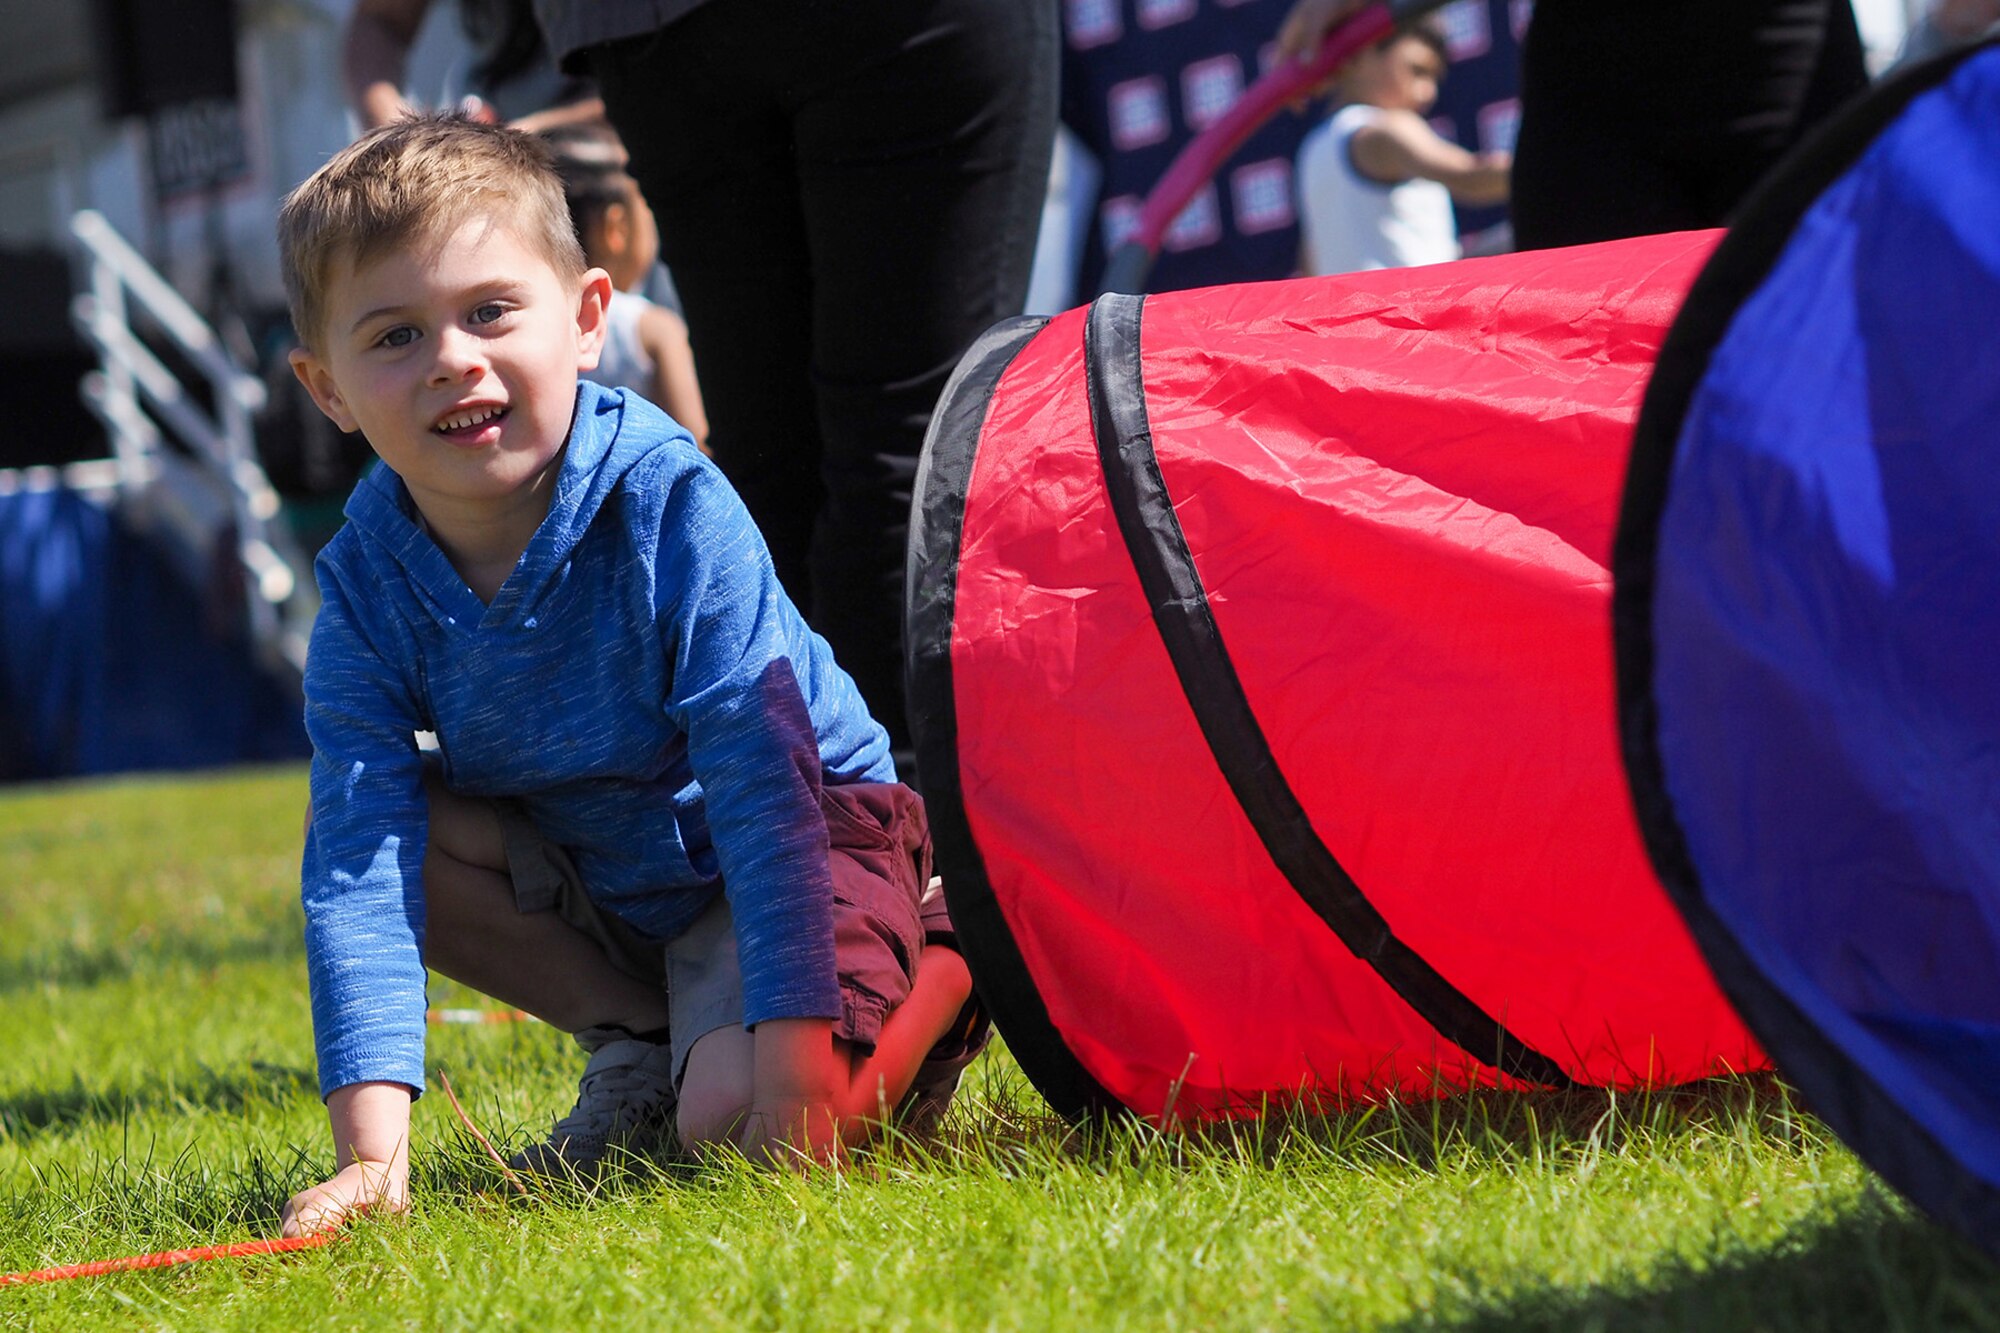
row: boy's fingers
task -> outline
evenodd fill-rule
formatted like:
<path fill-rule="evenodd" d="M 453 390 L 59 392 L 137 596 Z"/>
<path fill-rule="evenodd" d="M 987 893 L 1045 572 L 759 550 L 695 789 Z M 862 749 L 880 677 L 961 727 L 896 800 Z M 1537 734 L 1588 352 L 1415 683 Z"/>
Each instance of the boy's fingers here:
<path fill-rule="evenodd" d="M 1329 29 L 1337 22 L 1361 7 L 1363 0 L 1297 0 L 1282 23 L 1277 36 L 1277 45 L 1281 55 L 1302 59 L 1310 59 L 1317 55 L 1321 41 Z"/>
<path fill-rule="evenodd" d="M 1296 114 L 1305 114 L 1309 112 L 1315 100 L 1333 94 L 1338 81 L 1334 76 L 1300 92 L 1287 103 L 1289 110 Z"/>
<path fill-rule="evenodd" d="M 1320 37 L 1324 30 L 1323 5 L 1316 0 L 1300 0 L 1291 9 L 1282 23 L 1277 36 L 1277 46 L 1282 56 L 1306 60 L 1316 53 Z"/>
<path fill-rule="evenodd" d="M 345 1219 L 346 1208 L 336 1203 L 331 1207 L 322 1187 L 300 1193 L 288 1202 L 281 1216 L 281 1235 L 288 1238 L 311 1235 L 334 1229 Z"/>
<path fill-rule="evenodd" d="M 804 1169 L 814 1162 L 826 1163 L 838 1153 L 839 1131 L 829 1102 L 807 1102 L 788 1099 L 754 1104 L 744 1119 L 736 1143 L 749 1159 L 792 1169 Z"/>
<path fill-rule="evenodd" d="M 358 1163 L 328 1181 L 292 1196 L 281 1213 L 281 1234 L 286 1237 L 307 1236 L 338 1229 L 354 1215 L 380 1207 L 394 1213 L 406 1212 L 408 1205 L 407 1192 L 378 1177 L 371 1177 Z"/>
<path fill-rule="evenodd" d="M 1280 55 L 1288 57 L 1299 57 L 1305 55 L 1308 47 L 1314 44 L 1310 32 L 1306 11 L 1310 8 L 1310 0 L 1300 0 L 1288 12 L 1281 24 L 1276 40 Z"/>

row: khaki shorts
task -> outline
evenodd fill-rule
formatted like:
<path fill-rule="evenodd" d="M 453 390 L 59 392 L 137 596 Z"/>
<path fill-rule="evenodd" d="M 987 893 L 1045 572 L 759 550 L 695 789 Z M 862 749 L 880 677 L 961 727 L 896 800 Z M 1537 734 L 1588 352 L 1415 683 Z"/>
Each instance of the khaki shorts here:
<path fill-rule="evenodd" d="M 823 787 L 820 804 L 829 834 L 836 963 L 843 1006 L 833 1033 L 865 1051 L 872 1050 L 886 1016 L 907 999 L 925 939 L 953 940 L 942 894 L 931 882 L 931 847 L 922 799 L 903 784 L 857 783 Z M 518 909 L 523 913 L 550 910 L 597 942 L 620 972 L 663 987 L 668 995 L 674 1079 L 684 1078 L 688 1050 L 706 1033 L 744 1022 L 744 998 L 732 917 L 722 893 L 682 934 L 664 942 L 645 935 L 590 899 L 567 851 L 543 837 L 518 801 L 496 800 Z"/>

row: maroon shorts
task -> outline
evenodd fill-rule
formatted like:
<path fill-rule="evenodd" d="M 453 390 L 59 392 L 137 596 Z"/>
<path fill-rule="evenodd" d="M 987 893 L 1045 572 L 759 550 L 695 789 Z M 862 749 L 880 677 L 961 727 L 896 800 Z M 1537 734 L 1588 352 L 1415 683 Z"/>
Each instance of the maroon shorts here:
<path fill-rule="evenodd" d="M 922 798 L 903 784 L 855 783 L 823 787 L 820 803 L 829 838 L 835 952 L 842 1004 L 833 1033 L 865 1051 L 872 1049 L 885 1018 L 908 997 L 925 941 L 954 939 L 941 891 L 932 881 L 930 840 Z M 518 907 L 523 912 L 554 910 L 567 923 L 594 939 L 619 971 L 663 987 L 668 996 L 675 1079 L 683 1077 L 688 1052 L 699 1038 L 719 1028 L 743 1023 L 744 1003 L 733 921 L 722 894 L 683 932 L 666 942 L 650 938 L 591 900 L 566 850 L 544 838 L 517 802 L 499 801 L 498 807 Z"/>

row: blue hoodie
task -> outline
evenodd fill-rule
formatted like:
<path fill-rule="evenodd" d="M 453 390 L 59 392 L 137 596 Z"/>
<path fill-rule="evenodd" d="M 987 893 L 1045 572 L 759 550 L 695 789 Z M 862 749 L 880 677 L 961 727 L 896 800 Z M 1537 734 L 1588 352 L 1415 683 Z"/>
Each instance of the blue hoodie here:
<path fill-rule="evenodd" d="M 313 631 L 305 679 L 313 812 L 301 877 L 321 1092 L 374 1079 L 423 1087 L 426 808 L 415 731 L 437 734 L 447 786 L 464 795 L 519 798 L 543 834 L 569 850 L 593 901 L 661 941 L 677 935 L 726 887 L 738 937 L 748 1021 L 838 1015 L 826 833 L 817 798 L 823 783 L 895 780 L 884 731 L 777 583 L 766 548 L 733 490 L 675 422 L 637 395 L 584 383 L 548 514 L 490 606 L 481 603 L 420 525 L 401 479 L 376 467 L 349 499 L 346 524 L 316 562 L 324 603 Z"/>

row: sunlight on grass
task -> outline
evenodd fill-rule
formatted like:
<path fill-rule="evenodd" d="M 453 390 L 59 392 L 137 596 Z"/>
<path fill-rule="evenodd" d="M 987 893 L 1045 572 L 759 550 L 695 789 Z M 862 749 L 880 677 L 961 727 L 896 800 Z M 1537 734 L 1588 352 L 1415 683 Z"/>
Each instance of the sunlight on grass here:
<path fill-rule="evenodd" d="M 535 1327 L 1042 1328 L 2000 1328 L 2000 1274 L 1896 1200 L 1774 1079 L 1737 1079 L 1654 1093 L 1482 1094 L 1161 1134 L 1133 1121 L 1074 1127 L 1054 1119 L 1002 1048 L 982 1059 L 936 1141 L 892 1143 L 836 1171 L 774 1176 L 730 1160 L 635 1170 L 592 1189 L 563 1185 L 516 1198 L 438 1095 L 421 1101 L 415 1119 L 418 1210 L 411 1218 L 364 1224 L 324 1251 L 0 1291 L 0 1325 L 57 1328 Z M 278 769 L 176 781 L 150 780 L 15 791 L 0 802 L 0 1271 L 270 1235 L 287 1194 L 317 1179 L 331 1159 L 314 1079 L 295 887 L 302 771 Z M 567 1106 L 581 1061 L 565 1037 L 535 1023 L 434 1029 L 430 1064 L 447 1069 L 470 1113 L 504 1148 L 538 1133 Z M 434 1003 L 479 1006 L 481 998 L 439 983 Z"/>

